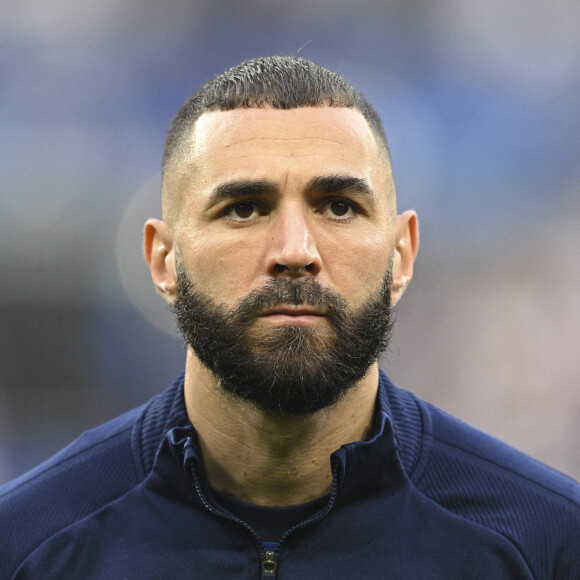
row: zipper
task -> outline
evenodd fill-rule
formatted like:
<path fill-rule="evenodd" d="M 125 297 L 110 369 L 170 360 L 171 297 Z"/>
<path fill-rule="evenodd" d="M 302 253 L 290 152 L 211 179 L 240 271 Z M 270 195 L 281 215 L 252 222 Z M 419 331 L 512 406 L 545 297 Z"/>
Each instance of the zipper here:
<path fill-rule="evenodd" d="M 303 521 L 291 527 L 285 532 L 277 543 L 263 542 L 261 555 L 262 569 L 262 573 L 261 580 L 271 580 L 276 577 L 277 567 L 281 552 L 285 542 L 292 533 L 301 528 L 321 520 L 333 509 L 338 492 L 338 459 L 332 457 L 332 470 L 333 482 L 330 497 L 328 502 L 324 509 Z"/>
<path fill-rule="evenodd" d="M 186 464 L 197 493 L 205 508 L 216 516 L 235 522 L 242 526 L 251 534 L 259 548 L 261 568 L 261 580 L 275 580 L 277 573 L 278 564 L 283 546 L 289 535 L 299 529 L 323 519 L 333 509 L 338 491 L 338 460 L 332 457 L 332 474 L 333 482 L 329 500 L 325 508 L 312 516 L 288 529 L 282 536 L 278 542 L 266 542 L 261 539 L 256 531 L 250 524 L 235 516 L 217 509 L 207 501 L 202 489 L 194 463 L 194 459 L 189 459 Z"/>
<path fill-rule="evenodd" d="M 237 523 L 245 528 L 251 535 L 254 539 L 259 549 L 261 567 L 261 579 L 266 580 L 271 580 L 276 577 L 277 569 L 277 565 L 280 553 L 280 544 L 275 542 L 266 542 L 262 541 L 255 529 L 249 524 L 243 520 L 233 515 L 217 509 L 207 501 L 200 484 L 193 460 L 188 460 L 187 465 L 189 474 L 194 484 L 197 493 L 205 508 L 213 514 L 217 516 Z"/>
<path fill-rule="evenodd" d="M 331 456 L 331 460 L 332 464 L 331 468 L 333 481 L 329 500 L 325 507 L 317 513 L 293 526 L 286 531 L 279 540 L 278 545 L 281 548 L 289 536 L 291 534 L 298 530 L 321 520 L 328 515 L 334 506 L 338 492 L 338 472 L 339 462 L 337 458 Z"/>
<path fill-rule="evenodd" d="M 277 566 L 280 555 L 280 544 L 276 542 L 262 542 L 261 561 L 261 580 L 270 580 L 276 577 Z"/>

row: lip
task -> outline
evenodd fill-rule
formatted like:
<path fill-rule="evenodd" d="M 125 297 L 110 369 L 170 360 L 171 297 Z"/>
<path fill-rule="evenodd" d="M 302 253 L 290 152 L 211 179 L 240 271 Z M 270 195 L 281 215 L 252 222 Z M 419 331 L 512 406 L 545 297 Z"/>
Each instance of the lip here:
<path fill-rule="evenodd" d="M 317 308 L 305 305 L 296 306 L 286 305 L 281 305 L 270 309 L 265 310 L 260 317 L 270 323 L 277 325 L 293 324 L 294 325 L 307 325 L 314 324 L 325 317 L 325 313 Z"/>
<path fill-rule="evenodd" d="M 295 306 L 291 305 L 280 305 L 264 310 L 261 315 L 264 316 L 276 315 L 280 314 L 292 316 L 310 315 L 319 316 L 324 316 L 325 312 L 312 306 L 304 305 L 299 305 Z"/>

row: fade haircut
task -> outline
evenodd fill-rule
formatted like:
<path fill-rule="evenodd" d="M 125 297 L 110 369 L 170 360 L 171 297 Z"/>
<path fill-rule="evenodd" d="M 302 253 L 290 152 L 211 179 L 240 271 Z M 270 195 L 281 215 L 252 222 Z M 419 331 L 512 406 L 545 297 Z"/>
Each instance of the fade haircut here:
<path fill-rule="evenodd" d="M 364 116 L 390 163 L 389 147 L 381 120 L 373 107 L 353 85 L 337 73 L 298 56 L 269 56 L 245 61 L 214 77 L 197 91 L 183 106 L 173 120 L 167 134 L 163 156 L 163 173 L 180 152 L 184 142 L 191 132 L 197 119 L 205 112 L 216 111 L 226 111 L 243 108 L 260 108 L 268 106 L 277 109 L 292 109 L 304 107 L 344 107 L 357 109 Z"/>

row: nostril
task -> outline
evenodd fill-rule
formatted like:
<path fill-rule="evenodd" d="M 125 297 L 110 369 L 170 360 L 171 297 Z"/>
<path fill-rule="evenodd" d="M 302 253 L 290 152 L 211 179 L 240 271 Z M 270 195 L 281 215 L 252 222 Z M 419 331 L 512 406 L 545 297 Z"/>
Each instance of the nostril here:
<path fill-rule="evenodd" d="M 314 262 L 313 262 L 303 266 L 295 266 L 278 263 L 275 264 L 273 270 L 274 275 L 277 275 L 285 273 L 296 275 L 307 273 L 311 274 L 315 274 L 317 272 L 317 268 Z"/>

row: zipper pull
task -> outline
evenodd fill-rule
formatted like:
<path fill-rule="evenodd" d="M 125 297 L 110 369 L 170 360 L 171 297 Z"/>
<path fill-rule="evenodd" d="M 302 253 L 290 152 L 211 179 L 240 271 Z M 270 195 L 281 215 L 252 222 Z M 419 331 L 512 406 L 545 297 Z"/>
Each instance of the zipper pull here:
<path fill-rule="evenodd" d="M 276 577 L 276 569 L 278 566 L 278 560 L 279 556 L 278 552 L 274 552 L 273 550 L 264 550 L 260 555 L 262 562 L 262 578 L 265 579 Z"/>

